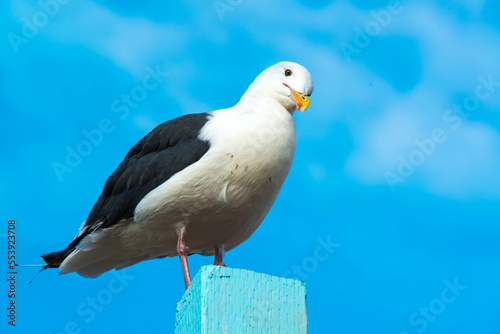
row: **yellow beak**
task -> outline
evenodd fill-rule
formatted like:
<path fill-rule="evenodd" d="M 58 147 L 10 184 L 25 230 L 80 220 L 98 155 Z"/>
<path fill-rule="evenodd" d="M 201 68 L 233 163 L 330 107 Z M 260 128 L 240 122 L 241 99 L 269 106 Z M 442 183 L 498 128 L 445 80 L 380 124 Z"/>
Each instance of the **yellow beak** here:
<path fill-rule="evenodd" d="M 289 97 L 296 105 L 296 109 L 301 111 L 302 112 L 303 112 L 309 107 L 310 101 L 309 97 L 304 93 L 300 93 L 295 90 L 285 83 L 282 83 L 289 89 L 291 93 Z"/>

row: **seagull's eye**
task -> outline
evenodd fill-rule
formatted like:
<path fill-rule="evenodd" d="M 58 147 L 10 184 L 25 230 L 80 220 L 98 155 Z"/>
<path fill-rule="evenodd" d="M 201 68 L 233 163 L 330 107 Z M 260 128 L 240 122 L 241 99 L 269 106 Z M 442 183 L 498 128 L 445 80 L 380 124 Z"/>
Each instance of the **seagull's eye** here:
<path fill-rule="evenodd" d="M 292 71 L 290 69 L 286 69 L 285 72 L 285 76 L 291 76 L 292 75 Z"/>

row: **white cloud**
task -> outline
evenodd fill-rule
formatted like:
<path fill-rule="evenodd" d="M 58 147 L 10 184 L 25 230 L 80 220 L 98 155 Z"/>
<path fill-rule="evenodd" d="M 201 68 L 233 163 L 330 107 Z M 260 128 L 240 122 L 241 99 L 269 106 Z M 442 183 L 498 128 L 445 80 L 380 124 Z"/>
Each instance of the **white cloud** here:
<path fill-rule="evenodd" d="M 478 22 L 463 22 L 452 16 L 444 9 L 435 4 L 413 3 L 411 8 L 402 13 L 402 20 L 390 27 L 396 33 L 413 36 L 418 39 L 424 63 L 422 80 L 428 80 L 429 84 L 433 83 L 445 91 L 470 89 L 471 80 L 475 80 L 477 76 L 491 73 L 493 64 L 497 61 L 496 57 L 500 52 L 500 35 L 492 29 Z"/>
<path fill-rule="evenodd" d="M 396 110 L 387 111 L 385 116 L 377 121 L 366 126 L 365 130 L 360 131 L 356 137 L 358 149 L 352 154 L 346 162 L 346 172 L 352 176 L 367 184 L 382 184 L 386 182 L 383 175 L 387 169 L 391 169 L 398 164 L 397 158 L 403 152 L 408 151 L 408 148 L 412 146 L 413 142 L 421 131 L 422 127 L 420 118 L 414 113 L 406 113 L 401 110 Z"/>
<path fill-rule="evenodd" d="M 485 197 L 500 194 L 500 181 L 490 180 L 500 168 L 500 136 L 497 130 L 488 124 L 478 121 L 474 123 L 466 121 L 455 131 L 445 127 L 442 117 L 446 110 L 451 107 L 457 96 L 473 95 L 478 82 L 478 77 L 493 74 L 494 81 L 500 81 L 500 72 L 491 73 L 495 55 L 500 53 L 500 36 L 495 31 L 478 23 L 460 22 L 446 14 L 443 9 L 435 5 L 414 3 L 401 14 L 402 20 L 394 22 L 389 28 L 392 33 L 414 36 L 421 48 L 423 65 L 422 77 L 418 85 L 411 91 L 402 96 L 386 90 L 381 95 L 385 100 L 380 105 L 374 96 L 366 96 L 374 101 L 373 112 L 379 116 L 360 119 L 352 132 L 354 136 L 355 150 L 346 162 L 346 172 L 364 184 L 388 184 L 383 173 L 389 171 L 396 172 L 400 162 L 399 157 L 407 158 L 416 147 L 415 141 L 430 137 L 435 128 L 445 128 L 448 139 L 437 147 L 434 153 L 406 179 L 398 186 L 423 188 L 439 196 L 464 198 Z M 500 89 L 482 104 L 490 108 L 500 108 Z M 368 73 L 353 72 L 353 75 L 366 77 Z M 475 116 L 482 119 L 478 111 Z M 354 98 L 347 92 L 348 99 Z M 360 104 L 354 100 L 351 105 Z"/>
<path fill-rule="evenodd" d="M 188 39 L 187 31 L 173 24 L 158 23 L 143 17 L 131 17 L 121 16 L 102 6 L 89 0 L 77 2 L 71 2 L 61 7 L 57 13 L 43 29 L 43 35 L 60 42 L 81 45 L 108 59 L 119 67 L 123 69 L 139 80 L 143 78 L 145 67 L 160 64 L 167 56 L 183 47 Z M 32 7 L 20 2 L 13 10 L 28 18 L 32 17 L 34 9 L 40 11 L 38 7 Z"/>
<path fill-rule="evenodd" d="M 454 198 L 464 198 L 487 197 L 498 198 L 500 194 L 500 178 L 496 177 L 500 170 L 500 134 L 489 125 L 481 123 L 465 123 L 454 133 L 449 133 L 449 140 L 443 144 L 443 148 L 436 152 L 424 167 L 426 188 L 431 192 L 442 196 Z"/>

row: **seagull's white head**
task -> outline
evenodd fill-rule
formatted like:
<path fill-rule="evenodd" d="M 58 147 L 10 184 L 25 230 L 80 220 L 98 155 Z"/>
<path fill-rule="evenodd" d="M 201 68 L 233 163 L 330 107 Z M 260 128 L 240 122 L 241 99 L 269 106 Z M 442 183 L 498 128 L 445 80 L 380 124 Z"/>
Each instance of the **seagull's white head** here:
<path fill-rule="evenodd" d="M 291 113 L 296 109 L 303 112 L 307 109 L 310 103 L 309 97 L 312 93 L 314 87 L 312 77 L 305 67 L 293 62 L 284 61 L 276 64 L 263 71 L 254 81 L 250 86 L 248 90 L 253 95 L 259 95 L 264 94 L 275 100 L 279 103 Z"/>

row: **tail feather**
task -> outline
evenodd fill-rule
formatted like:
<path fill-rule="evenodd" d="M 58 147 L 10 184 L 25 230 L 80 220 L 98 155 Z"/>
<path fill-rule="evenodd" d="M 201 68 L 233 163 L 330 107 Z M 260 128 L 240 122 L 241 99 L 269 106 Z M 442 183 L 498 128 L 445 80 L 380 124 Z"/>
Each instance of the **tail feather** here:
<path fill-rule="evenodd" d="M 31 280 L 28 284 L 31 284 L 34 279 L 43 271 L 49 268 L 59 268 L 60 265 L 69 254 L 71 252 L 68 252 L 69 248 L 68 246 L 68 248 L 62 251 L 47 253 L 49 254 L 44 254 L 41 256 L 45 262 L 47 264 L 43 265 L 26 265 L 29 266 L 43 266 L 43 267 Z"/>
<path fill-rule="evenodd" d="M 100 223 L 95 226 L 78 235 L 64 250 L 41 255 L 46 264 L 41 271 L 50 268 L 58 268 L 61 274 L 75 272 L 85 277 L 96 277 L 109 270 L 116 269 L 121 269 L 150 258 L 159 256 L 151 256 L 151 249 L 142 249 L 128 245 L 123 239 L 123 232 L 129 224 L 122 224 L 116 227 L 99 229 Z M 114 233 L 109 232 L 114 229 Z"/>
<path fill-rule="evenodd" d="M 59 267 L 62 274 L 73 272 L 77 272 L 80 276 L 94 278 L 110 270 L 115 269 L 119 270 L 139 262 L 147 258 L 147 255 L 139 255 L 135 254 L 135 250 L 131 252 L 123 249 L 118 249 L 111 247 L 107 247 L 103 248 L 97 248 L 89 250 L 82 250 L 78 248 L 67 257 L 64 263 Z"/>
<path fill-rule="evenodd" d="M 80 231 L 73 241 L 64 250 L 60 251 L 52 252 L 47 254 L 43 254 L 42 257 L 46 264 L 41 271 L 42 271 L 48 268 L 58 268 L 62 263 L 77 247 L 82 239 L 94 232 L 101 226 L 102 222 L 97 223 L 97 224 L 90 228 L 85 228 L 85 221 L 80 230 Z"/>
<path fill-rule="evenodd" d="M 63 262 L 67 255 L 68 254 L 64 255 L 65 251 L 56 251 L 58 252 L 52 252 L 47 254 L 43 254 L 41 257 L 42 257 L 46 264 L 45 268 L 59 268 L 60 264 Z"/>

